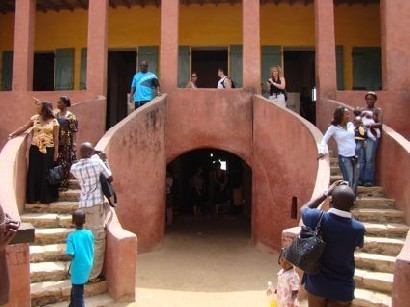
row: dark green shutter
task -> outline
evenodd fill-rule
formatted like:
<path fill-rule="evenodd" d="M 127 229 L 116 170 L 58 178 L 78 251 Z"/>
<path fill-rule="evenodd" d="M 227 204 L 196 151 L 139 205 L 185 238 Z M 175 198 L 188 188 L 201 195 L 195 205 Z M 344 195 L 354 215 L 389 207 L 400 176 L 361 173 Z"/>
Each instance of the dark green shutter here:
<path fill-rule="evenodd" d="M 80 85 L 80 89 L 86 89 L 86 80 L 87 62 L 87 48 L 82 48 L 81 51 L 81 70 Z"/>
<path fill-rule="evenodd" d="M 4 91 L 8 91 L 12 90 L 12 86 L 13 66 L 13 51 L 3 51 L 2 56 L 2 77 L 1 90 Z"/>
<path fill-rule="evenodd" d="M 230 76 L 234 82 L 235 83 L 235 87 L 239 88 L 243 86 L 243 49 L 242 45 L 231 45 L 229 48 L 229 54 L 230 72 Z"/>
<path fill-rule="evenodd" d="M 263 95 L 267 97 L 269 94 L 266 90 L 266 82 L 268 78 L 269 80 L 270 74 L 270 68 L 274 65 L 280 65 L 283 69 L 282 60 L 282 47 L 280 46 L 262 46 L 261 51 L 262 55 L 261 58 L 261 66 L 262 64 L 261 73 L 262 91 Z"/>
<path fill-rule="evenodd" d="M 178 87 L 180 88 L 184 88 L 189 80 L 190 80 L 190 69 L 191 71 L 190 62 L 190 47 L 188 46 L 179 46 L 178 57 Z"/>
<path fill-rule="evenodd" d="M 379 90 L 382 88 L 381 65 L 381 47 L 354 47 L 352 52 L 353 58 L 353 89 L 360 90 Z"/>
<path fill-rule="evenodd" d="M 74 87 L 74 56 L 75 48 L 69 48 L 67 49 L 57 49 L 55 55 L 55 90 L 72 90 Z"/>
<path fill-rule="evenodd" d="M 158 72 L 158 54 L 159 48 L 156 46 L 141 46 L 139 47 L 138 48 L 138 54 L 137 52 L 138 60 L 138 64 L 142 61 L 147 61 L 149 66 L 148 69 L 151 72 L 155 74 L 159 77 Z"/>
<path fill-rule="evenodd" d="M 343 47 L 343 46 L 338 45 L 340 46 L 336 46 L 336 62 L 337 82 L 337 89 L 340 90 L 344 90 L 344 74 Z"/>

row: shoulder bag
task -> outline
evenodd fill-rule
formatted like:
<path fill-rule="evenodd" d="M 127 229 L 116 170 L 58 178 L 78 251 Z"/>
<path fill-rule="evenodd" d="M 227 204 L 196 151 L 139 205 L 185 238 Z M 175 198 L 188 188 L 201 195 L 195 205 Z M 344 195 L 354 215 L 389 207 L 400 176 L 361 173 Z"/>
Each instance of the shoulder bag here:
<path fill-rule="evenodd" d="M 302 270 L 306 273 L 311 275 L 318 274 L 321 268 L 322 258 L 325 250 L 326 244 L 322 239 L 321 230 L 320 231 L 324 211 L 321 211 L 319 218 L 318 224 L 314 230 L 306 226 L 302 226 L 299 236 L 294 239 L 292 243 L 289 247 L 285 249 L 284 253 L 284 257 L 290 262 L 294 265 Z"/>

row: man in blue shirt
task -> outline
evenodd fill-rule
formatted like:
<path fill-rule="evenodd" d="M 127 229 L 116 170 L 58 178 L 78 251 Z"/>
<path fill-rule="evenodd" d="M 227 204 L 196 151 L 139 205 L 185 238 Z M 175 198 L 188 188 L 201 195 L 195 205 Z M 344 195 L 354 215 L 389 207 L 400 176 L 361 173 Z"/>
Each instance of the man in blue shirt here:
<path fill-rule="evenodd" d="M 301 211 L 302 220 L 304 224 L 314 230 L 319 220 L 320 213 L 321 211 L 316 208 L 331 194 L 330 208 L 329 211 L 324 213 L 321 225 L 321 230 L 323 239 L 326 243 L 326 248 L 323 257 L 322 265 L 320 273 L 315 275 L 304 274 L 302 281 L 308 293 L 308 298 L 309 306 L 350 306 L 351 302 L 354 298 L 355 283 L 354 281 L 355 263 L 354 254 L 356 247 L 363 247 L 365 230 L 364 225 L 354 219 L 350 211 L 354 204 L 355 198 L 355 194 L 351 188 L 343 183 L 345 181 L 337 181 L 329 187 L 329 190 L 324 192 L 322 196 L 314 199 L 302 206 Z"/>
<path fill-rule="evenodd" d="M 159 87 L 160 87 L 158 77 L 154 74 L 148 71 L 148 62 L 142 61 L 139 66 L 140 66 L 140 72 L 136 73 L 132 80 L 130 98 L 131 102 L 135 102 L 135 109 L 141 106 L 150 101 L 154 98 L 153 89 L 155 90 L 157 96 L 161 95 L 160 94 Z"/>

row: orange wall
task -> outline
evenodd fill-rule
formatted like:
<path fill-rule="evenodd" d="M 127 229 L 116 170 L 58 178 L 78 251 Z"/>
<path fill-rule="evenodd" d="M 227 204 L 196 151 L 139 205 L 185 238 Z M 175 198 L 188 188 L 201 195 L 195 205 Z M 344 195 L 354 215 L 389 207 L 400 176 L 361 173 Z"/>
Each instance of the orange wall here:
<path fill-rule="evenodd" d="M 198 46 L 225 46 L 242 43 L 242 5 L 221 4 L 217 6 L 209 4 L 204 6 L 198 5 L 180 6 L 179 45 Z M 279 45 L 287 47 L 315 47 L 314 14 L 313 5 L 306 6 L 301 4 L 289 5 L 281 5 L 267 4 L 261 6 L 261 45 Z M 36 19 L 35 51 L 50 51 L 59 48 L 75 48 L 75 89 L 79 89 L 81 60 L 81 49 L 87 46 L 87 11 L 79 9 L 72 12 L 65 10 L 58 12 L 37 12 Z M 351 52 L 353 46 L 380 46 L 381 42 L 380 33 L 380 13 L 379 5 L 340 5 L 335 7 L 335 29 L 336 45 L 344 45 L 344 62 L 345 84 L 347 89 L 352 87 L 352 77 L 353 73 Z M 109 8 L 109 34 L 108 43 L 110 49 L 134 49 L 138 46 L 160 46 L 160 8 L 152 6 L 128 8 L 124 7 Z M 7 31 L 1 31 L 0 38 L 0 51 L 13 49 L 13 40 L 14 14 L 5 14 L 0 19 L 0 28 Z"/>

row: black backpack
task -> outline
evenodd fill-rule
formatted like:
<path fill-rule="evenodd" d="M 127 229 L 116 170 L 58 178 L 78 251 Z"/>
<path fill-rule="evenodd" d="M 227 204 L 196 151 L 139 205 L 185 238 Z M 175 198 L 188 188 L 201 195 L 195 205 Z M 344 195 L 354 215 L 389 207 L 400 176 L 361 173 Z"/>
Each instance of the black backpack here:
<path fill-rule="evenodd" d="M 225 88 L 225 80 L 228 79 L 231 81 L 231 88 L 236 88 L 234 81 L 231 79 L 233 78 L 231 78 L 227 76 L 227 78 L 226 76 L 222 83 L 223 88 Z"/>

